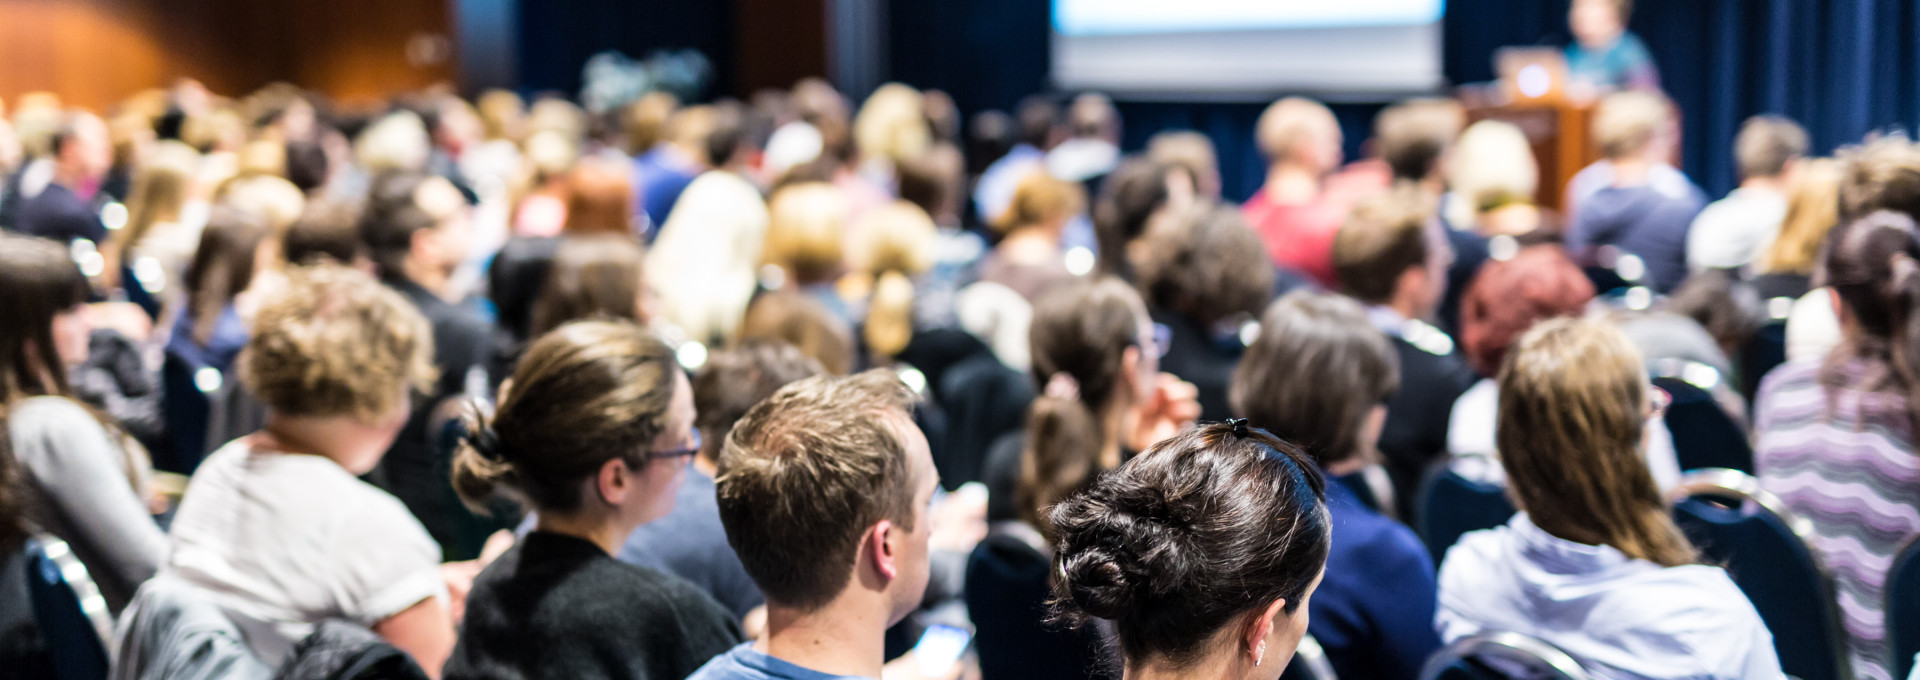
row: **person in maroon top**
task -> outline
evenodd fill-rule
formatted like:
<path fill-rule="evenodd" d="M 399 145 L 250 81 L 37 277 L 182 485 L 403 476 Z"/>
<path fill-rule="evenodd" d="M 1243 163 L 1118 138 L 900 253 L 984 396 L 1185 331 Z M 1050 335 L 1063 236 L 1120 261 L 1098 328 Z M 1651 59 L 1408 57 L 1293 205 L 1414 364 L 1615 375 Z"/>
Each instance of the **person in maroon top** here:
<path fill-rule="evenodd" d="M 1342 132 L 1332 113 L 1323 104 L 1307 99 L 1289 97 L 1270 105 L 1258 120 L 1256 132 L 1257 143 L 1270 164 L 1265 184 L 1241 207 L 1249 223 L 1259 233 L 1276 265 L 1304 274 L 1323 287 L 1332 288 L 1335 282 L 1331 257 L 1333 239 L 1345 216 L 1345 202 L 1327 190 L 1327 176 L 1342 165 Z"/>

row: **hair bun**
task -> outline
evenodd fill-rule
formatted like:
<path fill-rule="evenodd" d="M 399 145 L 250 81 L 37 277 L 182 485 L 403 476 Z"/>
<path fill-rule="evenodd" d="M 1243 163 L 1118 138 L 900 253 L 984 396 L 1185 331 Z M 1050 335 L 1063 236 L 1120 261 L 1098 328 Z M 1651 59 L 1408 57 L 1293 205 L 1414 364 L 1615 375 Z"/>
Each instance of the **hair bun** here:
<path fill-rule="evenodd" d="M 475 428 L 469 432 L 466 438 L 469 445 L 483 458 L 491 462 L 501 462 L 504 457 L 504 446 L 495 430 L 489 426 L 482 425 Z"/>
<path fill-rule="evenodd" d="M 1092 548 L 1073 552 L 1062 561 L 1059 568 L 1066 594 L 1078 608 L 1090 616 L 1116 621 L 1128 612 L 1134 598 L 1134 583 L 1116 557 L 1104 549 Z"/>

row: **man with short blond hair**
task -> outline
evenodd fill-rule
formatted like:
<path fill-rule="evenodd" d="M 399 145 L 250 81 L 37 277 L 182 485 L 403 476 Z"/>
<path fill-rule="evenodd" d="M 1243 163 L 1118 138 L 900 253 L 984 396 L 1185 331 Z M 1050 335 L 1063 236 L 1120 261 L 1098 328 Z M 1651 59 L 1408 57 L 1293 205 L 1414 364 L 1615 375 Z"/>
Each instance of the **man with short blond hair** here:
<path fill-rule="evenodd" d="M 878 369 L 847 377 L 820 376 L 791 383 L 757 405 L 734 425 L 718 461 L 717 491 L 720 514 L 730 544 L 766 599 L 768 632 L 764 640 L 743 644 L 709 663 L 692 676 L 694 680 L 821 680 L 838 675 L 879 679 L 885 659 L 885 630 L 911 613 L 923 598 L 928 580 L 929 505 L 939 481 L 925 437 L 911 419 L 914 395 L 890 370 Z"/>
<path fill-rule="evenodd" d="M 1808 134 L 1792 120 L 1780 116 L 1760 115 L 1747 119 L 1735 140 L 1735 160 L 1741 176 L 1741 185 L 1722 199 L 1711 204 L 1696 217 L 1689 232 L 1687 250 L 1689 268 L 1695 271 L 1711 268 L 1739 268 L 1752 263 L 1769 247 L 1778 233 L 1787 213 L 1790 184 L 1799 162 L 1808 150 Z"/>
<path fill-rule="evenodd" d="M 1644 266 L 1619 268 L 1630 284 L 1648 286 L 1662 294 L 1676 289 L 1687 276 L 1687 245 L 1689 228 L 1706 203 L 1703 192 L 1669 163 L 1677 142 L 1677 126 L 1670 103 L 1659 93 L 1631 91 L 1612 94 L 1600 102 L 1592 124 L 1594 139 L 1606 159 L 1577 174 L 1570 186 L 1570 225 L 1566 234 L 1566 247 L 1578 257 L 1594 258 L 1603 247 L 1637 257 Z"/>

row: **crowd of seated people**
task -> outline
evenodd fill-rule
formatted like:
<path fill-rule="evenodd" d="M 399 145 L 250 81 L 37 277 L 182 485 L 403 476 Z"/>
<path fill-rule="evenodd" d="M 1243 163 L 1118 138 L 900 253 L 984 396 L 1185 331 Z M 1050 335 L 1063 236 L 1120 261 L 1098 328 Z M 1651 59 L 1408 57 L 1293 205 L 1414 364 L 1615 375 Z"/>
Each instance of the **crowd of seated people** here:
<path fill-rule="evenodd" d="M 1340 123 L 1322 103 L 1291 96 L 1270 105 L 1250 131 L 1266 163 L 1263 185 L 1241 205 L 1225 199 L 1213 141 L 1195 131 L 1157 130 L 1143 149 L 1122 148 L 1120 108 L 1101 94 L 1039 95 L 965 121 L 946 94 L 890 83 L 856 103 L 823 81 L 699 104 L 656 92 L 596 114 L 556 95 L 406 93 L 375 109 L 346 108 L 289 85 L 226 98 L 188 81 L 90 112 L 39 92 L 0 110 L 0 557 L 6 579 L 39 550 L 64 543 L 120 622 L 119 669 L 167 667 L 168 635 L 227 635 L 234 668 L 284 669 L 325 662 L 343 624 L 426 677 L 979 680 L 1176 676 L 1276 679 L 1305 639 L 1340 677 L 1411 679 L 1446 645 L 1487 632 L 1519 632 L 1564 650 L 1598 678 L 1777 678 L 1784 674 L 1764 605 L 1671 520 L 1669 496 L 1694 465 L 1696 431 L 1664 414 L 1667 381 L 1682 380 L 1752 456 L 1745 469 L 1808 529 L 1808 547 L 1832 576 L 1847 672 L 1862 680 L 1891 678 L 1890 563 L 1920 528 L 1914 436 L 1920 403 L 1920 145 L 1892 134 L 1812 158 L 1804 129 L 1780 116 L 1754 117 L 1733 144 L 1740 187 L 1715 202 L 1674 165 L 1675 117 L 1636 41 L 1609 22 L 1627 2 L 1580 1 L 1582 69 L 1637 88 L 1601 96 L 1592 126 L 1603 159 L 1562 186 L 1543 187 L 1524 133 L 1443 99 L 1412 99 L 1381 111 L 1362 160 L 1346 161 Z M 1437 479 L 1457 479 L 1505 494 L 1511 517 L 1436 546 L 1425 528 Z M 0 668 L 43 668 L 34 608 L 0 596 Z M 959 661 L 915 645 L 954 627 L 972 636 Z M 211 610 L 210 625 L 168 626 L 158 611 Z"/>

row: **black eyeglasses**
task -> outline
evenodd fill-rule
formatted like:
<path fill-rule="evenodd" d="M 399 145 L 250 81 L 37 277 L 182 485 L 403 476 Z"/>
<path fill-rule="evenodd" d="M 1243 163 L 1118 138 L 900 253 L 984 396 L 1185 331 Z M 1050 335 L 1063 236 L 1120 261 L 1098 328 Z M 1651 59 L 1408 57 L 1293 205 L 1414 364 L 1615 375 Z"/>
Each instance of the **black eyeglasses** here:
<path fill-rule="evenodd" d="M 654 451 L 646 453 L 646 459 L 650 460 L 663 459 L 671 459 L 694 456 L 701 450 L 703 443 L 701 432 L 697 429 L 692 429 L 691 447 L 659 451 Z"/>

